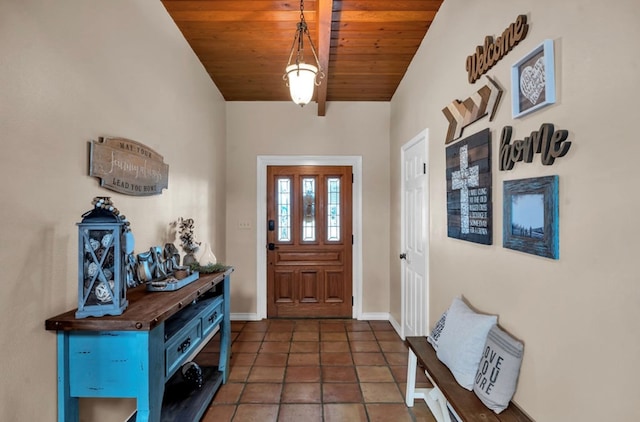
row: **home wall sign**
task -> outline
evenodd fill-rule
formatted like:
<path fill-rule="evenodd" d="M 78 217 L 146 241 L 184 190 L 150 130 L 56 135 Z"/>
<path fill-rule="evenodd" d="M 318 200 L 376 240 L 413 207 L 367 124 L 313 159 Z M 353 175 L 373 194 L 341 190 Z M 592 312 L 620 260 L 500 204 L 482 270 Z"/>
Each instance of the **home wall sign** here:
<path fill-rule="evenodd" d="M 512 131 L 512 126 L 505 126 L 502 131 L 500 143 L 500 171 L 513 169 L 516 162 L 524 161 L 530 164 L 533 160 L 534 153 L 541 154 L 541 161 L 543 165 L 552 165 L 556 158 L 565 156 L 571 147 L 571 141 L 567 141 L 568 135 L 568 130 L 554 130 L 554 125 L 550 123 L 543 123 L 538 131 L 533 131 L 530 136 L 526 137 L 522 140 L 516 140 L 511 143 Z"/>
<path fill-rule="evenodd" d="M 474 54 L 467 57 L 466 62 L 466 69 L 468 73 L 468 79 L 469 83 L 473 84 L 484 74 L 489 70 L 521 41 L 526 37 L 528 30 L 527 18 L 526 15 L 519 15 L 515 22 L 511 23 L 494 42 L 492 36 L 485 36 L 484 45 L 478 45 Z"/>
<path fill-rule="evenodd" d="M 491 148 L 490 129 L 485 129 L 453 145 L 446 148 L 447 211 L 448 236 L 454 238 L 482 244 L 492 244 L 492 201 Z"/>
<path fill-rule="evenodd" d="M 168 188 L 168 164 L 163 163 L 163 156 L 159 154 L 144 144 L 124 138 L 102 138 L 91 143 L 91 151 L 89 175 L 100 178 L 101 186 L 114 191 L 133 196 L 146 196 L 162 194 L 162 189 Z"/>
<path fill-rule="evenodd" d="M 471 96 L 462 102 L 455 100 L 442 110 L 449 123 L 445 144 L 447 144 L 461 137 L 463 128 L 485 116 L 490 112 L 489 119 L 492 122 L 503 91 L 492 79 L 487 76 L 489 83 L 481 88 Z"/>

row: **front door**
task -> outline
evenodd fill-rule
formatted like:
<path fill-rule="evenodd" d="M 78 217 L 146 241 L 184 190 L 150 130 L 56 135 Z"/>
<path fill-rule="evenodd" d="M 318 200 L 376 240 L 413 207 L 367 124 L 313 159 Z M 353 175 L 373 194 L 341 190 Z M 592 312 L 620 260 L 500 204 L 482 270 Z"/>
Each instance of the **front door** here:
<path fill-rule="evenodd" d="M 267 166 L 267 317 L 306 317 L 311 318 L 352 317 L 352 170 L 351 166 Z"/>

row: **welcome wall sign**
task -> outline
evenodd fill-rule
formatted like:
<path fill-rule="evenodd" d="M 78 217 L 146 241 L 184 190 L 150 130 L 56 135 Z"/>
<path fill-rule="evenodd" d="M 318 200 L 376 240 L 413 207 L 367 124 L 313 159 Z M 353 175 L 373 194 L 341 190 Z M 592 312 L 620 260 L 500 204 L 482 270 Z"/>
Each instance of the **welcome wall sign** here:
<path fill-rule="evenodd" d="M 495 43 L 492 36 L 485 36 L 484 45 L 478 45 L 475 52 L 466 58 L 466 69 L 468 73 L 468 79 L 469 83 L 473 84 L 484 74 L 489 70 L 521 41 L 526 37 L 528 31 L 528 27 L 526 15 L 519 15 L 515 22 L 511 23 L 495 41 Z"/>
<path fill-rule="evenodd" d="M 91 151 L 89 175 L 100 178 L 101 186 L 114 191 L 133 196 L 148 196 L 161 194 L 163 189 L 168 188 L 168 164 L 163 163 L 163 156 L 159 154 L 144 144 L 124 138 L 102 138 L 91 143 Z"/>

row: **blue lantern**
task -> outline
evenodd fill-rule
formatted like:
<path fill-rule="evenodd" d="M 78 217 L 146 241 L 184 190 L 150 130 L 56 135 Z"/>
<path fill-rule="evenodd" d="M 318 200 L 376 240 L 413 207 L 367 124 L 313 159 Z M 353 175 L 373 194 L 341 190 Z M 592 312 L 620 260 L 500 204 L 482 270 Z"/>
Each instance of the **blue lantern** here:
<path fill-rule="evenodd" d="M 82 221 L 77 224 L 79 229 L 79 262 L 78 293 L 78 309 L 75 315 L 77 319 L 92 316 L 119 315 L 123 313 L 128 304 L 126 297 L 127 280 L 133 276 L 129 267 L 129 256 L 133 251 L 133 237 L 129 229 L 129 224 L 126 220 L 113 205 L 109 198 L 99 197 L 93 200 L 94 208 L 83 215 Z"/>

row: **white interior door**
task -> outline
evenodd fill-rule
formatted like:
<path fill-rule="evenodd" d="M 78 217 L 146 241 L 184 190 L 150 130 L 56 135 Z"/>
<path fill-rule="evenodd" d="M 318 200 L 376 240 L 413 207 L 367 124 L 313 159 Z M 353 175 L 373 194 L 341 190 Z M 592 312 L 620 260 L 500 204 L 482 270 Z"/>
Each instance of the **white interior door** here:
<path fill-rule="evenodd" d="M 401 244 L 402 250 L 400 257 L 402 265 L 402 337 L 427 335 L 428 325 L 428 200 L 427 134 L 429 133 L 425 130 L 402 147 L 402 229 Z"/>

